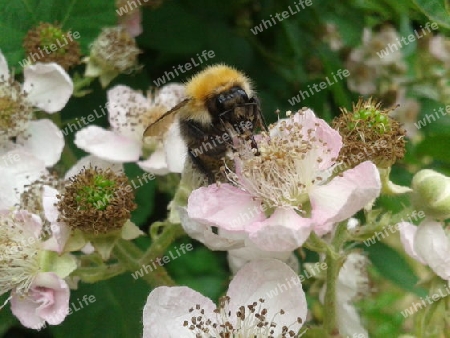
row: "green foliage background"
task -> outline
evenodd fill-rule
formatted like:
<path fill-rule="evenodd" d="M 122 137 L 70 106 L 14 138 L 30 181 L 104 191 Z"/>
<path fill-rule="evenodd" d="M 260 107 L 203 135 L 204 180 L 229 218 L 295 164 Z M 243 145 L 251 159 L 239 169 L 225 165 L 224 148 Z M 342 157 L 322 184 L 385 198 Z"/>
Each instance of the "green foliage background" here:
<path fill-rule="evenodd" d="M 184 64 L 204 50 L 213 50 L 216 56 L 203 65 L 176 78 L 180 82 L 186 81 L 206 64 L 225 63 L 244 71 L 253 81 L 262 102 L 263 112 L 269 122 L 276 120 L 275 109 L 284 111 L 301 108 L 289 105 L 288 100 L 302 89 L 345 67 L 344 63 L 345 55 L 333 52 L 321 38 L 324 23 L 335 23 L 348 50 L 360 44 L 364 27 L 374 27 L 387 21 L 396 26 L 402 36 L 410 33 L 414 28 L 431 20 L 439 24 L 441 33 L 447 34 L 450 23 L 447 0 L 403 0 L 313 0 L 313 5 L 255 36 L 250 29 L 265 19 L 294 5 L 294 1 L 281 0 L 239 0 L 230 2 L 199 0 L 182 1 L 168 0 L 156 9 L 143 8 L 143 23 L 144 33 L 136 39 L 143 52 L 139 59 L 144 68 L 136 74 L 119 76 L 109 85 L 124 84 L 136 89 L 148 90 L 156 79 L 179 64 Z M 84 295 L 95 295 L 96 302 L 70 315 L 62 325 L 48 328 L 38 333 L 22 329 L 7 307 L 0 312 L 0 333 L 6 337 L 140 337 L 142 329 L 142 309 L 150 289 L 142 280 L 134 280 L 128 272 L 121 276 L 95 285 L 83 284 L 70 295 L 73 303 Z M 23 37 L 29 29 L 40 22 L 60 22 L 66 30 L 78 31 L 83 52 L 87 54 L 89 45 L 99 33 L 102 27 L 115 25 L 117 21 L 113 0 L 0 0 L 0 48 L 17 75 L 22 72 L 19 63 L 25 56 L 22 46 Z M 373 263 L 374 275 L 381 275 L 389 280 L 390 289 L 378 299 L 369 299 L 361 305 L 373 337 L 397 337 L 402 331 L 402 320 L 398 312 L 389 309 L 399 295 L 399 290 L 420 294 L 424 291 L 416 288 L 417 276 L 405 256 L 379 242 L 367 251 Z M 208 250 L 197 242 L 194 251 L 170 263 L 167 268 L 179 284 L 187 285 L 214 299 L 225 291 L 229 278 L 225 254 Z M 412 175 L 411 171 L 426 167 L 450 174 L 450 120 L 448 116 L 435 123 L 429 124 L 421 130 L 423 137 L 419 144 L 408 144 L 408 156 L 393 169 L 393 179 L 396 183 L 408 185 Z M 339 113 L 339 107 L 350 107 L 359 97 L 348 90 L 345 81 L 341 81 L 303 101 L 301 106 L 309 106 L 321 117 L 329 121 Z M 138 207 L 132 219 L 145 230 L 152 221 L 164 219 L 166 203 L 171 197 L 158 190 L 158 182 L 152 182 L 137 190 Z M 81 98 L 73 98 L 60 114 L 63 122 L 87 115 L 106 102 L 106 91 L 95 81 L 92 86 L 93 93 Z M 417 96 L 422 105 L 421 117 L 444 104 Z M 403 201 L 386 199 L 381 202 L 391 210 L 397 210 Z M 126 165 L 127 174 L 132 178 L 143 173 L 136 165 Z M 402 50 L 405 55 L 414 55 L 417 46 L 412 44 Z M 141 239 L 137 242 L 143 247 L 149 246 L 149 239 Z M 79 66 L 70 73 L 83 73 L 85 66 Z M 106 118 L 94 122 L 99 125 L 108 126 Z M 173 245 L 193 242 L 186 237 Z M 73 146 L 73 134 L 65 140 Z M 83 155 L 82 151 L 73 148 L 78 157 Z"/>

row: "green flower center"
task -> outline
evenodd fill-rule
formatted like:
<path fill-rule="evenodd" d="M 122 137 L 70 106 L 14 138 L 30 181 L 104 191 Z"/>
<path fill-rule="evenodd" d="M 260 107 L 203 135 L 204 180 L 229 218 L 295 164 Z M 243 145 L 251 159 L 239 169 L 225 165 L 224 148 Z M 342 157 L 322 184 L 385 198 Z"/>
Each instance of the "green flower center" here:
<path fill-rule="evenodd" d="M 391 123 L 386 113 L 379 110 L 372 106 L 363 107 L 353 113 L 352 120 L 348 123 L 347 128 L 351 131 L 358 127 L 358 124 L 364 123 L 365 126 L 372 129 L 380 134 L 384 134 L 391 131 Z"/>
<path fill-rule="evenodd" d="M 51 50 L 51 46 L 55 44 L 58 48 L 55 51 L 51 51 L 60 54 L 65 54 L 66 50 L 64 40 L 64 32 L 60 28 L 53 26 L 49 26 L 44 28 L 40 32 L 40 47 L 44 49 Z"/>
<path fill-rule="evenodd" d="M 98 210 L 105 210 L 110 203 L 114 196 L 114 193 L 116 189 L 116 185 L 114 181 L 106 178 L 103 174 L 98 174 L 93 177 L 91 185 L 85 186 L 80 188 L 77 193 L 75 197 L 76 202 L 81 206 L 88 204 Z"/>

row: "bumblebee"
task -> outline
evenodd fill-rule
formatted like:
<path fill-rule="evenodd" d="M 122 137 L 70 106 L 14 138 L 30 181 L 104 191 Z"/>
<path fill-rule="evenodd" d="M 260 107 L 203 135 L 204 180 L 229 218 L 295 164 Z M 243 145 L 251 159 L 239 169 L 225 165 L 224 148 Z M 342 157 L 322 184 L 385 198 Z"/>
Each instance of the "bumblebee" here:
<path fill-rule="evenodd" d="M 250 81 L 245 75 L 233 68 L 225 65 L 213 65 L 193 76 L 185 87 L 186 99 L 164 114 L 153 123 L 148 126 L 144 133 L 144 137 L 151 136 L 158 136 L 171 123 L 178 117 L 180 128 L 180 133 L 188 148 L 188 156 L 194 167 L 206 176 L 209 184 L 219 181 L 224 181 L 224 176 L 220 169 L 224 164 L 227 153 L 232 150 L 237 138 L 248 140 L 257 148 L 252 136 L 257 127 L 263 130 L 267 129 L 260 107 L 259 101 L 251 85 Z"/>

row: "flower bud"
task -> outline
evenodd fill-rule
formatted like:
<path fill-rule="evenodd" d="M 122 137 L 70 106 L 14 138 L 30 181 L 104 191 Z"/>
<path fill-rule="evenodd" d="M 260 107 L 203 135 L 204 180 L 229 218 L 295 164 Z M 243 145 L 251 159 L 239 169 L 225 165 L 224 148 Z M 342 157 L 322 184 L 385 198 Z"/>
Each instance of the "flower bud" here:
<path fill-rule="evenodd" d="M 422 208 L 428 216 L 432 217 L 438 220 L 444 220 L 450 217 L 450 177 L 447 177 L 433 170 L 425 169 L 418 172 L 414 177 L 412 181 L 412 186 L 413 190 L 412 201 L 416 208 Z"/>

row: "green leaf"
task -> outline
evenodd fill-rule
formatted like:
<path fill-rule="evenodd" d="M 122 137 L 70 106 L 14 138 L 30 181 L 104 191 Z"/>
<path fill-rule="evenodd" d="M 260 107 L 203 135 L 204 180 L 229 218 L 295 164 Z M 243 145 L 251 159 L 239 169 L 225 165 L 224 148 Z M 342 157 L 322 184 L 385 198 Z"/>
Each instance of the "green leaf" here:
<path fill-rule="evenodd" d="M 412 0 L 417 6 L 430 20 L 435 21 L 438 25 L 443 26 L 450 29 L 450 16 L 448 2 L 445 0 L 435 0 L 431 1 L 427 0 Z"/>
<path fill-rule="evenodd" d="M 425 157 L 431 157 L 436 160 L 442 161 L 450 164 L 449 151 L 448 146 L 448 142 L 450 138 L 450 134 L 441 134 L 437 135 L 431 135 L 426 138 L 418 145 L 416 149 L 418 156 Z"/>
<path fill-rule="evenodd" d="M 363 248 L 369 253 L 369 257 L 375 268 L 379 271 L 381 275 L 390 280 L 405 290 L 412 292 L 420 296 L 426 295 L 425 290 L 416 286 L 418 278 L 413 271 L 405 259 L 396 251 L 384 243 L 378 242 L 373 245 Z"/>
<path fill-rule="evenodd" d="M 51 327 L 51 330 L 56 338 L 74 337 L 74 332 L 77 337 L 108 337 L 112 338 L 127 337 L 140 337 L 142 334 L 142 311 L 147 297 L 150 291 L 148 285 L 141 280 L 133 280 L 130 274 L 127 273 L 123 275 L 107 281 L 97 283 L 92 285 L 82 284 L 78 290 L 71 291 L 70 304 L 71 314 L 67 316 L 63 323 L 58 326 Z"/>
<path fill-rule="evenodd" d="M 8 304 L 1 310 L 0 311 L 0 336 L 4 336 L 5 332 L 6 332 L 14 325 L 18 322 L 12 314 L 11 310 L 10 309 L 10 304 Z M 1 305 L 5 302 L 6 298 L 6 297 L 2 296 L 0 300 L 0 305 Z M 9 293 L 7 293 L 8 298 L 9 297 Z"/>
<path fill-rule="evenodd" d="M 128 177 L 129 177 L 130 183 L 134 190 L 135 197 L 135 201 L 137 204 L 137 208 L 132 214 L 132 220 L 137 226 L 142 226 L 153 211 L 153 202 L 155 190 L 155 175 L 147 173 L 142 170 L 135 164 L 130 163 L 125 165 L 125 171 Z"/>
<path fill-rule="evenodd" d="M 145 11 L 143 14 L 143 21 L 146 28 L 138 40 L 139 44 L 145 47 L 161 51 L 175 54 L 180 53 L 192 54 L 191 57 L 195 57 L 195 53 L 201 51 L 203 47 L 207 48 L 206 40 L 204 36 L 207 31 L 205 31 L 206 21 L 202 22 L 202 18 L 196 16 L 183 8 L 179 2 L 168 2 L 156 10 L 152 11 Z M 189 62 L 189 58 L 185 61 Z"/>
<path fill-rule="evenodd" d="M 177 241 L 169 251 L 176 252 L 175 250 L 182 242 L 194 244 L 194 249 L 186 254 L 179 257 L 166 266 L 171 276 L 176 280 L 177 284 L 189 286 L 190 287 L 215 301 L 224 294 L 228 286 L 229 278 L 229 274 L 227 270 L 226 252 L 215 252 L 211 251 L 202 245 L 199 245 L 190 239 L 185 239 L 181 241 Z"/>
<path fill-rule="evenodd" d="M 97 37 L 100 32 L 102 27 L 115 25 L 117 21 L 114 6 L 114 1 L 93 0 L 80 2 L 76 0 L 48 0 L 36 1 L 28 0 L 18 1 L 0 0 L 0 8 L 2 8 L 0 23 L 0 45 L 4 54 L 8 61 L 10 67 L 16 67 L 16 73 L 22 72 L 19 62 L 25 58 L 25 53 L 22 46 L 24 38 L 29 29 L 41 22 L 55 23 L 56 22 L 61 23 L 65 31 L 79 32 L 80 36 L 79 41 L 83 52 L 87 54 L 89 44 Z"/>

